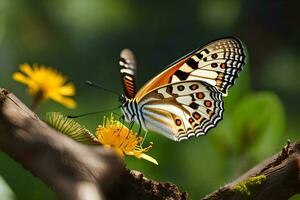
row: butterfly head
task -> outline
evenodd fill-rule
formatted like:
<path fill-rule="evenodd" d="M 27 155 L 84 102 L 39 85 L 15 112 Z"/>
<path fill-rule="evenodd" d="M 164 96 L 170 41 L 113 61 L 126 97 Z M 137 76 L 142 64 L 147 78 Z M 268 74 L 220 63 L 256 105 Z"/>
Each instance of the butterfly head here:
<path fill-rule="evenodd" d="M 119 96 L 119 101 L 121 110 L 123 114 L 122 118 L 126 120 L 124 121 L 128 121 L 128 117 L 126 112 L 127 108 L 127 101 L 125 95 L 121 94 L 123 95 Z"/>
<path fill-rule="evenodd" d="M 125 95 L 122 94 L 119 98 L 119 101 L 122 108 L 123 106 L 126 102 L 126 98 Z"/>
<path fill-rule="evenodd" d="M 132 104 L 132 100 L 128 98 L 124 95 L 122 95 L 119 97 L 120 107 L 123 114 L 123 116 L 126 122 L 131 122 L 133 119 L 134 113 L 131 112 L 133 112 L 132 109 L 128 108 L 130 107 L 130 104 Z"/>

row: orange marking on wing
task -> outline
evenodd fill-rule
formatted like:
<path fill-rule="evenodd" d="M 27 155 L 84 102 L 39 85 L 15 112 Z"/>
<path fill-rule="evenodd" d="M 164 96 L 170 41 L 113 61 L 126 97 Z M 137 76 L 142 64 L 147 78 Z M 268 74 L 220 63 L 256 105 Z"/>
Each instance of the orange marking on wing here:
<path fill-rule="evenodd" d="M 176 119 L 175 122 L 177 126 L 181 126 L 182 125 L 182 121 L 180 119 Z"/>
<path fill-rule="evenodd" d="M 205 99 L 204 104 L 206 107 L 211 107 L 212 106 L 212 102 L 210 100 L 206 100 Z"/>
<path fill-rule="evenodd" d="M 132 80 L 128 79 L 132 77 L 127 78 L 129 77 L 125 76 L 124 75 L 122 82 L 123 80 L 123 88 L 125 92 L 125 95 L 130 98 L 134 98 L 135 92 L 135 86 L 132 78 Z"/>
<path fill-rule="evenodd" d="M 205 96 L 203 92 L 198 92 L 197 94 L 196 92 L 196 97 L 199 99 L 203 99 Z"/>
<path fill-rule="evenodd" d="M 201 118 L 201 116 L 198 112 L 195 112 L 191 115 L 197 120 Z"/>
<path fill-rule="evenodd" d="M 155 89 L 161 86 L 168 84 L 169 82 L 170 77 L 186 62 L 186 60 L 192 56 L 194 55 L 190 55 L 190 56 L 184 58 L 167 69 L 162 72 L 154 78 L 152 79 L 143 86 L 138 92 L 135 97 L 137 100 L 137 101 L 141 99 L 141 97 Z"/>
<path fill-rule="evenodd" d="M 226 67 L 226 63 L 222 63 L 221 66 L 222 69 L 225 69 Z"/>

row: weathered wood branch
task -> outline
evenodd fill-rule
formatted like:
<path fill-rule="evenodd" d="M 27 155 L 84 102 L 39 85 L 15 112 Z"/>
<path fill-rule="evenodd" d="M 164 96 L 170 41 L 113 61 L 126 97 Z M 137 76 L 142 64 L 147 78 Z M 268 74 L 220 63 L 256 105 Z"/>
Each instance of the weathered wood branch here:
<path fill-rule="evenodd" d="M 95 200 L 102 199 L 164 199 L 168 198 L 175 199 L 187 199 L 187 193 L 181 193 L 175 185 L 166 183 L 161 183 L 147 179 L 140 173 L 126 170 L 123 162 L 114 152 L 101 146 L 89 146 L 78 143 L 53 129 L 43 122 L 16 97 L 11 93 L 0 87 L 0 149 L 9 155 L 35 176 L 39 177 L 42 180 L 55 191 L 60 199 L 82 200 L 89 199 Z"/>
<path fill-rule="evenodd" d="M 124 164 L 121 159 L 108 149 L 101 146 L 89 146 L 80 144 L 54 130 L 42 121 L 17 98 L 6 90 L 0 88 L 0 149 L 13 158 L 34 175 L 38 177 L 53 189 L 61 199 L 73 199 L 77 200 L 86 199 L 129 199 L 187 199 L 187 193 L 179 191 L 176 185 L 169 183 L 162 183 L 145 178 L 140 172 L 126 170 Z M 300 141 L 292 145 L 288 145 L 279 153 L 259 164 L 232 182 L 228 184 L 209 195 L 204 198 L 205 200 L 230 199 L 287 199 L 293 195 L 300 192 L 300 177 L 299 173 L 300 165 Z M 240 186 L 241 190 L 236 186 Z"/>
<path fill-rule="evenodd" d="M 220 188 L 214 192 L 206 196 L 203 200 L 236 200 L 245 199 L 262 200 L 266 199 L 279 200 L 283 200 L 288 199 L 295 194 L 300 193 L 300 140 L 294 144 L 290 146 L 290 142 L 283 148 L 281 152 L 271 157 L 260 163 L 232 182 Z"/>
<path fill-rule="evenodd" d="M 93 148 L 79 144 L 54 130 L 42 121 L 21 102 L 12 94 L 2 89 L 0 93 L 1 112 L 0 117 L 0 149 L 5 152 L 21 164 L 34 175 L 40 178 L 54 190 L 62 199 L 103 199 L 103 190 L 108 189 L 112 182 L 121 172 L 123 165 L 121 161 L 111 152 L 103 148 Z"/>

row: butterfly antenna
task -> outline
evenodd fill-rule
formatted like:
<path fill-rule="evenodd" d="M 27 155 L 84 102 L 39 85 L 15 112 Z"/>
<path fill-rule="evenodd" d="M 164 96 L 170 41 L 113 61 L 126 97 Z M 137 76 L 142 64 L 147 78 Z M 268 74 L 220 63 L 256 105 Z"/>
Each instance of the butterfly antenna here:
<path fill-rule="evenodd" d="M 116 110 L 118 107 L 117 108 L 107 109 L 99 111 L 92 112 L 86 113 L 79 115 L 68 115 L 67 118 L 77 118 L 86 116 L 96 114 L 107 112 L 114 110 Z M 115 113 L 114 111 L 113 113 L 119 116 L 119 114 Z"/>
<path fill-rule="evenodd" d="M 98 84 L 91 81 L 86 81 L 85 84 L 86 84 L 93 87 L 106 91 L 113 94 L 117 96 L 119 96 L 119 93 L 116 92 L 112 90 L 105 88 Z"/>

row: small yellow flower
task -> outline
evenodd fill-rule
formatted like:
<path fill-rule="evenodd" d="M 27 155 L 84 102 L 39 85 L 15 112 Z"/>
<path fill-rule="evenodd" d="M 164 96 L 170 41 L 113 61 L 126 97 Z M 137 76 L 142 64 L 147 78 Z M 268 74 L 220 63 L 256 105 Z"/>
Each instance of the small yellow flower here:
<path fill-rule="evenodd" d="M 69 82 L 67 82 L 67 78 L 53 68 L 44 66 L 40 66 L 35 64 L 31 68 L 29 64 L 23 64 L 19 66 L 21 72 L 15 72 L 13 75 L 13 79 L 19 82 L 28 86 L 28 92 L 35 98 L 33 104 L 37 104 L 42 100 L 51 99 L 69 108 L 76 108 L 76 102 L 69 96 L 74 96 L 75 92 L 75 88 L 73 84 Z"/>
<path fill-rule="evenodd" d="M 141 144 L 144 138 L 140 137 L 139 137 L 120 122 L 116 120 L 115 121 L 112 114 L 108 119 L 104 118 L 103 125 L 99 125 L 96 130 L 96 136 L 101 144 L 114 149 L 122 158 L 126 155 L 130 155 L 140 159 L 142 158 L 155 164 L 158 165 L 157 161 L 155 159 L 148 155 L 144 153 L 148 151 L 152 146 L 151 145 L 145 148 L 143 148 Z"/>

